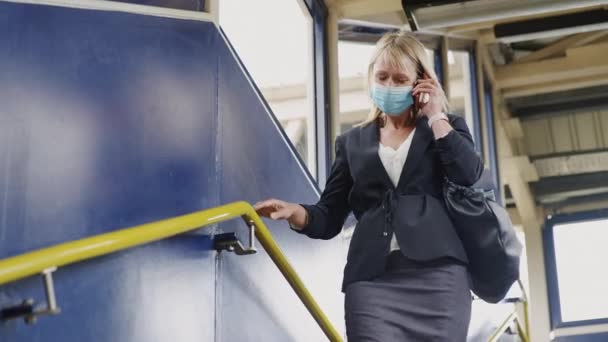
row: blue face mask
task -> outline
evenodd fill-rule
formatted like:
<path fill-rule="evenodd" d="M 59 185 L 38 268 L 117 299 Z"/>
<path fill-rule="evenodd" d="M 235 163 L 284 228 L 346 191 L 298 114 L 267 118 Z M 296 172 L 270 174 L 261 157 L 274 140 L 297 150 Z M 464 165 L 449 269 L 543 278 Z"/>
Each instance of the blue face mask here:
<path fill-rule="evenodd" d="M 371 90 L 371 97 L 378 108 L 387 115 L 396 116 L 400 115 L 407 109 L 415 103 L 412 94 L 412 86 L 398 87 L 388 87 L 374 84 Z"/>

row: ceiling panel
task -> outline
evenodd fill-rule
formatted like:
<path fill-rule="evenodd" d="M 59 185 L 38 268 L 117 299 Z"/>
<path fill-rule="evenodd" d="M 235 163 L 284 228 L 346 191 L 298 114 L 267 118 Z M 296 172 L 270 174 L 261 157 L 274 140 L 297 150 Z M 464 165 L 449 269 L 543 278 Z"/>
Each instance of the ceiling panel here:
<path fill-rule="evenodd" d="M 530 156 L 550 154 L 554 152 L 554 148 L 551 137 L 551 132 L 548 119 L 535 119 L 522 122 L 522 127 L 524 131 L 525 145 Z"/>
<path fill-rule="evenodd" d="M 577 152 L 583 152 L 600 150 L 608 148 L 606 135 L 608 132 L 608 109 L 584 112 L 554 115 L 546 115 L 530 118 L 522 118 L 522 127 L 524 131 L 524 141 L 528 154 L 532 157 L 560 154 L 571 154 Z"/>

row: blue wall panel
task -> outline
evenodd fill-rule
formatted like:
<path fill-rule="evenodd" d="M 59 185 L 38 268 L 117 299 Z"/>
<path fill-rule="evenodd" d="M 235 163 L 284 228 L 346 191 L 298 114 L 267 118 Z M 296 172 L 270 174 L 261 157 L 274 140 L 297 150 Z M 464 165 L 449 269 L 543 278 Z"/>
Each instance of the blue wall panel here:
<path fill-rule="evenodd" d="M 163 7 L 175 9 L 187 10 L 194 11 L 204 11 L 204 0 L 107 0 L 109 1 L 113 1 L 136 4 Z"/>
<path fill-rule="evenodd" d="M 582 335 L 578 335 L 558 337 L 553 340 L 556 342 L 604 342 L 608 341 L 608 331 L 603 333 L 588 334 Z"/>
<path fill-rule="evenodd" d="M 215 163 L 217 114 L 217 60 L 212 52 L 219 36 L 212 24 L 100 11 L 93 11 L 0 2 L 0 200 L 0 258 L 62 242 L 218 205 L 219 196 Z M 61 269 L 56 274 L 57 296 L 63 312 L 60 316 L 43 318 L 31 328 L 18 321 L 0 325 L 0 341 L 21 341 L 208 341 L 213 339 L 214 273 L 215 256 L 208 236 L 192 234 L 179 237 L 140 248 Z M 40 279 L 32 278 L 0 288 L 0 306 L 15 304 L 28 297 L 43 299 Z"/>
<path fill-rule="evenodd" d="M 254 203 L 260 200 L 272 197 L 298 203 L 314 203 L 318 196 L 310 180 L 267 109 L 258 98 L 254 86 L 247 81 L 237 61 L 227 48 L 221 47 L 219 54 L 219 132 L 221 189 L 220 194 L 221 202 L 244 200 Z M 324 341 L 324 335 L 290 288 L 265 252 L 261 250 L 257 255 L 240 257 L 230 254 L 222 254 L 219 273 L 222 285 L 218 315 L 221 341 Z M 341 236 L 329 241 L 312 240 L 290 230 L 286 223 L 266 220 L 275 238 L 321 305 L 337 328 L 343 331 L 343 298 L 340 291 L 342 271 L 346 257 L 346 242 Z M 242 222 L 235 221 L 220 226 L 225 231 L 247 232 Z"/>

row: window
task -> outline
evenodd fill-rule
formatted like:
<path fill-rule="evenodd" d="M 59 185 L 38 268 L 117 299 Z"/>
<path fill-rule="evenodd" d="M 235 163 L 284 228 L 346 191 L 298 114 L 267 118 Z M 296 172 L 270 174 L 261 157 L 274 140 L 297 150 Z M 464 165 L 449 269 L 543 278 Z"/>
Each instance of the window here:
<path fill-rule="evenodd" d="M 339 84 L 340 92 L 339 101 L 340 113 L 338 117 L 338 125 L 336 135 L 343 133 L 357 124 L 365 120 L 369 112 L 370 106 L 370 100 L 367 91 L 367 67 L 374 49 L 374 44 L 359 43 L 340 41 L 338 44 L 338 52 Z"/>
<path fill-rule="evenodd" d="M 299 0 L 262 0 L 258 1 L 220 0 L 220 24 L 246 68 L 295 147 L 313 175 L 316 174 L 316 148 L 314 108 L 313 37 L 313 22 L 307 7 Z"/>
<path fill-rule="evenodd" d="M 561 322 L 570 322 L 597 319 L 608 318 L 608 296 L 605 295 L 608 288 L 608 277 L 606 277 L 606 260 L 608 260 L 608 219 L 596 219 L 596 220 L 573 222 L 553 225 L 553 240 L 556 276 Z"/>
<path fill-rule="evenodd" d="M 449 95 L 450 109 L 451 113 L 460 115 L 464 117 L 471 132 L 474 139 L 476 135 L 472 133 L 475 126 L 472 96 L 470 61 L 469 53 L 465 51 L 457 51 L 449 50 L 448 55 Z"/>

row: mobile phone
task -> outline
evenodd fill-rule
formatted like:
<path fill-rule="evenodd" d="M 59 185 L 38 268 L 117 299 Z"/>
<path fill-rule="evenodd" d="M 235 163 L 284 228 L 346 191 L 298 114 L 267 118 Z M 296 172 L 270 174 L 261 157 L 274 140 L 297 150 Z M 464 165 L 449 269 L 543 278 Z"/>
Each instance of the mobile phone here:
<path fill-rule="evenodd" d="M 414 100 L 414 111 L 416 114 L 418 113 L 420 109 L 420 105 L 422 94 L 418 94 Z M 421 70 L 420 69 L 417 73 L 417 77 L 416 82 L 421 79 L 424 79 L 424 72 Z"/>

